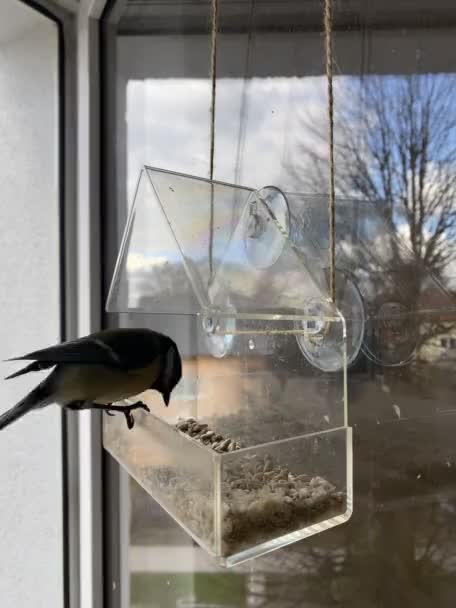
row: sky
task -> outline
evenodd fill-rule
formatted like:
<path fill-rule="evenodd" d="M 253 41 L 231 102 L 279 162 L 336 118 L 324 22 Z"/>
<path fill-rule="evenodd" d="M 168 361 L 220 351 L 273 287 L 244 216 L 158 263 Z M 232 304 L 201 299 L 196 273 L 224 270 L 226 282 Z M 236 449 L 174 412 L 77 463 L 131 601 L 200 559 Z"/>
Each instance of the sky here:
<path fill-rule="evenodd" d="M 305 103 L 307 111 L 321 119 L 325 111 L 325 80 L 321 77 L 307 78 L 255 78 L 247 83 L 242 79 L 221 79 L 217 85 L 216 132 L 215 147 L 215 179 L 257 188 L 272 184 L 286 188 L 292 184 L 287 178 L 288 165 L 293 162 L 293 148 L 295 144 L 297 109 Z M 128 82 L 127 89 L 128 169 L 128 194 L 131 201 L 139 169 L 146 162 L 150 165 L 207 177 L 209 169 L 210 125 L 210 82 L 203 79 L 149 79 Z M 309 133 L 299 133 L 299 138 L 313 145 L 319 145 Z"/>
<path fill-rule="evenodd" d="M 306 159 L 302 154 L 303 147 L 314 152 L 323 159 L 327 158 L 327 144 L 321 136 L 327 126 L 326 79 L 321 76 L 304 77 L 269 77 L 246 80 L 239 78 L 226 78 L 218 80 L 215 131 L 215 179 L 253 188 L 275 185 L 285 191 L 298 189 L 301 182 L 306 183 Z M 153 78 L 127 81 L 125 116 L 127 143 L 126 171 L 128 207 L 132 204 L 139 174 L 143 164 L 208 178 L 209 170 L 210 124 L 210 83 L 208 79 L 194 78 Z M 175 260 L 176 251 L 165 234 L 161 221 L 157 220 L 154 232 L 149 242 L 153 243 L 158 260 L 164 257 Z M 352 85 L 351 79 L 338 76 L 336 92 L 343 93 L 344 83 Z M 137 256 L 129 262 L 131 267 L 141 263 Z M 447 271 L 448 278 L 455 276 L 453 265 Z M 407 232 L 402 226 L 401 239 L 407 240 Z M 190 202 L 182 206 L 182 214 L 187 213 Z M 192 213 L 188 221 L 196 222 L 196 214 Z"/>

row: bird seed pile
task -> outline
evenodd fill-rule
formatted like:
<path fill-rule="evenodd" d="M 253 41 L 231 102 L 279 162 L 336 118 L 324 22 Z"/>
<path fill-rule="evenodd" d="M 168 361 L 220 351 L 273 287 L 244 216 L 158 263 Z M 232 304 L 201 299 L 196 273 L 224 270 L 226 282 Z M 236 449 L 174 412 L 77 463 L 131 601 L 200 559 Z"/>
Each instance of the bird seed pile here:
<path fill-rule="evenodd" d="M 204 423 L 200 423 L 192 417 L 185 420 L 181 420 L 176 424 L 176 428 L 182 433 L 201 443 L 210 447 L 215 451 L 219 453 L 230 452 L 243 448 L 242 444 L 231 439 L 226 438 L 212 430 L 209 429 L 209 425 Z"/>
<path fill-rule="evenodd" d="M 345 494 L 323 477 L 294 474 L 268 456 L 248 452 L 224 464 L 222 476 L 222 554 L 226 556 L 341 513 L 345 511 Z M 168 467 L 162 467 L 150 471 L 165 501 L 172 503 L 179 518 L 186 522 L 189 529 L 210 546 L 214 543 L 213 513 L 214 513 L 212 480 Z M 220 453 L 235 452 L 243 447 L 240 443 L 223 436 L 191 418 L 177 422 L 176 427 L 180 433 Z"/>

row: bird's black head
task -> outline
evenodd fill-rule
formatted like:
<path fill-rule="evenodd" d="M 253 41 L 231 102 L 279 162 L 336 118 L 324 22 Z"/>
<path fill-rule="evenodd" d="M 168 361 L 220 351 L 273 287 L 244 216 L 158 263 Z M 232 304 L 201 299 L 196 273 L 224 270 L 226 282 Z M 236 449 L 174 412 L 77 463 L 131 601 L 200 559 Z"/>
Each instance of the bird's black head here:
<path fill-rule="evenodd" d="M 164 347 L 162 353 L 161 371 L 157 379 L 151 387 L 161 393 L 166 406 L 168 406 L 171 393 L 174 388 L 180 380 L 182 376 L 182 364 L 180 355 L 177 347 L 173 340 L 164 336 L 165 340 Z"/>

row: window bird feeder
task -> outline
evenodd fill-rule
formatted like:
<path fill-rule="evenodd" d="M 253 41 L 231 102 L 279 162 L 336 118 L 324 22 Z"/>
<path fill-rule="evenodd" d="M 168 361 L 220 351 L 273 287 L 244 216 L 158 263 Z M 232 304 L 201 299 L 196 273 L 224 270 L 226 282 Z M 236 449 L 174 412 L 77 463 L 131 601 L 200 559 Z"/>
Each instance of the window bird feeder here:
<path fill-rule="evenodd" d="M 150 326 L 173 336 L 183 357 L 183 378 L 174 391 L 168 409 L 153 390 L 140 396 L 151 408 L 151 414 L 139 413 L 134 429 L 129 432 L 121 416 L 104 417 L 104 446 L 163 508 L 221 565 L 231 566 L 346 522 L 352 513 L 351 430 L 347 425 L 346 328 L 344 317 L 330 299 L 306 250 L 292 239 L 292 219 L 286 196 L 272 186 L 261 191 L 145 167 L 141 173 L 112 282 L 107 308 L 112 312 L 148 313 Z"/>
<path fill-rule="evenodd" d="M 362 357 L 382 368 L 405 366 L 415 360 L 425 339 L 431 332 L 438 335 L 438 329 L 455 320 L 456 298 L 423 262 L 405 243 L 398 233 L 398 226 L 388 221 L 379 210 L 387 206 L 365 200 L 338 198 L 335 210 L 335 255 L 336 279 L 335 303 L 345 318 L 347 338 L 346 346 L 347 366 L 353 365 Z M 283 221 L 288 228 L 290 240 L 305 258 L 314 280 L 323 293 L 328 289 L 329 225 L 327 196 L 287 192 L 279 195 L 286 200 L 288 210 Z M 325 371 L 341 370 L 342 363 L 336 351 L 324 359 L 314 358 L 306 336 L 297 336 L 301 351 L 311 364 Z M 271 188 L 259 193 L 267 198 L 271 196 Z"/>

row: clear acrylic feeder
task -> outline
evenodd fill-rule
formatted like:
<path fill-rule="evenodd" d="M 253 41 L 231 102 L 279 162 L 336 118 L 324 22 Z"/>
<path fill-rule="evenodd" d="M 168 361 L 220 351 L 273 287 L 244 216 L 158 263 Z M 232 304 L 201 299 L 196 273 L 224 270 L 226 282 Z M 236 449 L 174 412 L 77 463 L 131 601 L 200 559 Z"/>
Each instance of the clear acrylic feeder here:
<path fill-rule="evenodd" d="M 141 173 L 109 293 L 107 308 L 110 312 L 146 313 L 149 327 L 169 334 L 177 341 L 183 360 L 183 378 L 172 394 L 168 409 L 154 390 L 139 396 L 152 410 L 135 414 L 135 427 L 129 432 L 123 416 L 104 417 L 104 446 L 160 505 L 221 565 L 231 566 L 343 523 L 352 513 L 352 451 L 351 430 L 347 424 L 346 328 L 344 318 L 313 275 L 312 262 L 290 239 L 289 213 L 281 192 L 270 187 L 260 195 L 256 190 L 146 167 Z"/>
<path fill-rule="evenodd" d="M 453 319 L 456 311 L 456 300 L 454 295 L 422 260 L 412 252 L 398 232 L 402 222 L 389 223 L 379 210 L 383 207 L 366 200 L 337 198 L 335 223 L 336 261 L 336 304 L 345 318 L 347 334 L 347 366 L 353 364 L 361 353 L 372 362 L 384 368 L 407 365 L 416 359 L 426 337 L 431 332 L 438 334 L 437 330 Z M 328 234 L 329 228 L 327 196 L 287 193 L 283 195 L 287 202 L 290 239 L 309 262 L 315 281 L 323 291 L 328 282 L 327 260 L 329 247 Z M 334 370 L 338 362 L 334 359 Z"/>

